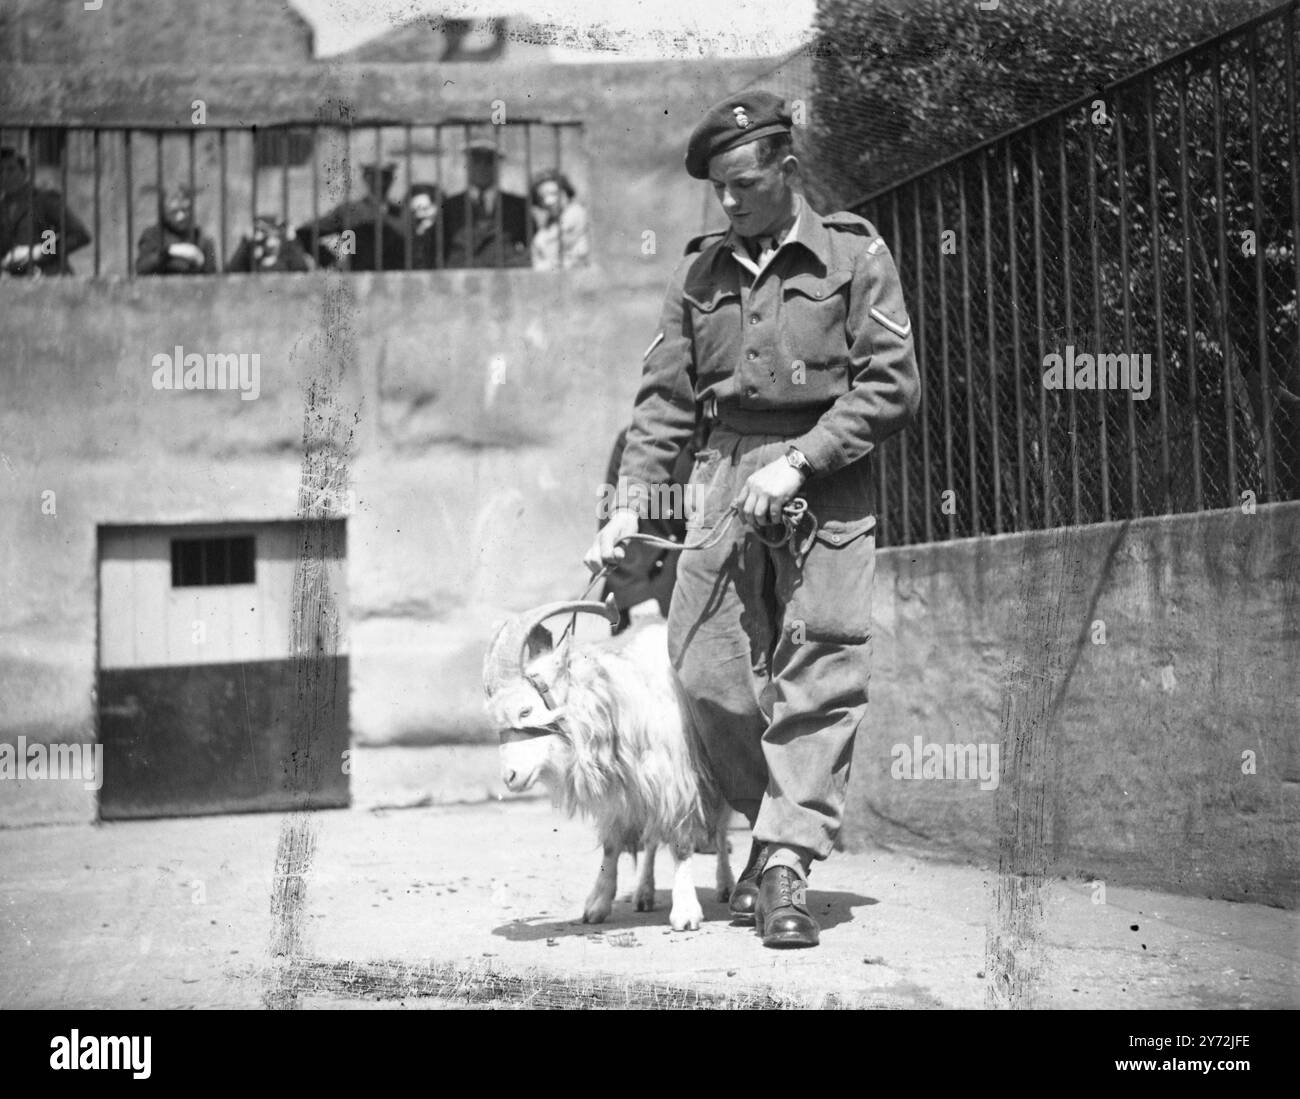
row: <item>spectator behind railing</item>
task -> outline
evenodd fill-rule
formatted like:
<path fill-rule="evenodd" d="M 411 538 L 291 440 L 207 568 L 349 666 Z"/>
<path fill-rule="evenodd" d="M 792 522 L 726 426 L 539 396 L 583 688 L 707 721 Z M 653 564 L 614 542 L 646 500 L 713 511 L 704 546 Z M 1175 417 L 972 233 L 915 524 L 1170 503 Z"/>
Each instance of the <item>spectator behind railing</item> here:
<path fill-rule="evenodd" d="M 304 249 L 311 250 L 314 238 L 317 243 L 315 260 L 325 267 L 345 267 L 354 271 L 376 271 L 382 266 L 383 270 L 402 270 L 405 266 L 405 242 L 403 232 L 403 212 L 400 204 L 390 202 L 387 197 L 395 175 L 395 164 L 366 164 L 361 171 L 368 192 L 365 196 L 339 205 L 314 221 L 298 226 L 293 234 Z M 343 233 L 354 233 L 350 248 L 345 248 Z M 379 231 L 380 251 L 376 250 L 376 227 Z"/>
<path fill-rule="evenodd" d="M 568 178 L 559 169 L 546 169 L 535 176 L 529 192 L 536 226 L 531 245 L 533 269 L 551 271 L 587 265 L 590 261 L 590 238 L 587 212 L 575 199 L 576 192 Z"/>
<path fill-rule="evenodd" d="M 186 186 L 176 186 L 159 195 L 159 223 L 143 230 L 137 245 L 136 272 L 141 275 L 183 275 L 216 273 L 218 269 L 215 244 L 194 222 L 192 191 Z"/>
<path fill-rule="evenodd" d="M 466 146 L 468 190 L 452 196 L 442 206 L 447 267 L 508 267 L 529 266 L 530 260 L 527 240 L 528 224 L 528 202 L 524 196 L 502 191 L 499 186 L 499 153 L 494 142 L 478 138 Z"/>
<path fill-rule="evenodd" d="M 410 219 L 412 265 L 413 269 L 431 269 L 439 266 L 437 252 L 437 221 L 440 210 L 440 192 L 435 184 L 418 183 L 411 186 L 408 192 L 407 203 Z"/>
<path fill-rule="evenodd" d="M 11 276 L 38 276 L 72 271 L 65 257 L 90 242 L 91 236 L 79 219 L 67 210 L 60 192 L 35 186 L 28 174 L 27 159 L 11 147 L 2 147 L 0 151 L 0 274 Z M 60 239 L 65 226 L 66 236 Z"/>
<path fill-rule="evenodd" d="M 226 272 L 307 272 L 314 266 L 297 240 L 288 236 L 285 225 L 273 216 L 264 214 L 255 219 L 252 235 L 243 237 L 234 253 L 227 262 Z"/>

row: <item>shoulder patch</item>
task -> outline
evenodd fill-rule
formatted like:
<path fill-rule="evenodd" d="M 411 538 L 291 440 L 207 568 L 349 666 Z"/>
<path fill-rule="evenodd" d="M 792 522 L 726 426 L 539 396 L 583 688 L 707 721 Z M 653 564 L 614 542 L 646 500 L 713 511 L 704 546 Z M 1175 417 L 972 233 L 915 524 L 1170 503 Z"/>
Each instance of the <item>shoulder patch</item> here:
<path fill-rule="evenodd" d="M 886 249 L 886 245 L 882 237 L 875 237 L 868 246 L 867 250 L 868 254 L 878 254 Z"/>
<path fill-rule="evenodd" d="M 725 231 L 716 231 L 716 232 L 704 234 L 691 238 L 684 251 L 683 255 L 689 255 L 703 250 L 705 244 L 713 238 L 720 238 L 725 235 Z"/>

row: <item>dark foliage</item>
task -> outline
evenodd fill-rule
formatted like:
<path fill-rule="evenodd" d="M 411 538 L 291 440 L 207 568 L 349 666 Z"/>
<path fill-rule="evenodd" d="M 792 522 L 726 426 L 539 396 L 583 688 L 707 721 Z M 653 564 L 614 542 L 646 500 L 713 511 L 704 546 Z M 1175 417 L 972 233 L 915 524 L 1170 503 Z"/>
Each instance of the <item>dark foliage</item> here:
<path fill-rule="evenodd" d="M 1266 0 L 1001 0 L 994 10 L 980 10 L 976 0 L 820 0 L 816 23 L 819 34 L 814 57 L 815 107 L 808 120 L 817 178 L 824 194 L 844 204 L 884 187 L 946 155 L 958 152 L 1190 46 L 1274 5 Z"/>
<path fill-rule="evenodd" d="M 880 463 L 887 541 L 912 541 L 1238 505 L 1247 491 L 1258 501 L 1300 498 L 1300 338 L 1297 334 L 1295 119 L 1288 98 L 1288 57 L 1300 54 L 1292 5 L 1289 19 L 1280 15 L 1066 111 L 944 164 L 855 207 L 880 227 L 898 261 L 915 327 L 927 398 L 917 429 L 886 447 Z M 1151 355 L 1151 393 L 1144 401 L 1116 392 L 1064 392 L 1043 386 L 1044 357 L 1074 352 Z M 946 142 L 929 129 L 933 160 L 985 135 L 958 111 L 937 108 L 934 117 L 965 137 Z M 1141 2 L 1137 7 L 1182 11 L 1190 5 Z M 1001 133 L 1008 118 L 981 124 Z"/>

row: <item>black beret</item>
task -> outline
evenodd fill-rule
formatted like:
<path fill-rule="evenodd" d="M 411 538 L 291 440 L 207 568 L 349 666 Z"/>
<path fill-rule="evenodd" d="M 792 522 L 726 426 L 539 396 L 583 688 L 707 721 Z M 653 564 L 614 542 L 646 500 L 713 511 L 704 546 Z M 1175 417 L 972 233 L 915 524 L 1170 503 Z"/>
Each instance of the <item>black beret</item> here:
<path fill-rule="evenodd" d="M 713 107 L 691 135 L 685 160 L 687 171 L 692 178 L 707 179 L 709 160 L 717 154 L 766 136 L 790 132 L 794 121 L 782 98 L 770 92 L 754 91 L 734 95 Z"/>

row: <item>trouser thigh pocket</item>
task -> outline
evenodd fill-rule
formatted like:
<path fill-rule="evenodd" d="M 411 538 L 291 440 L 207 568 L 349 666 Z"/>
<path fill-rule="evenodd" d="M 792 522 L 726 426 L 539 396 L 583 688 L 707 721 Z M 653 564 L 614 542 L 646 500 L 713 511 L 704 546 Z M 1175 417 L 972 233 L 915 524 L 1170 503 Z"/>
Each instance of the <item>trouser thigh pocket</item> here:
<path fill-rule="evenodd" d="M 828 517 L 823 519 L 801 562 L 789 554 L 781 554 L 778 566 L 778 591 L 785 608 L 785 627 L 809 640 L 851 644 L 865 642 L 871 637 L 871 589 L 874 578 L 875 516 L 847 519 Z"/>
<path fill-rule="evenodd" d="M 686 487 L 684 505 L 688 534 L 713 525 L 731 502 L 727 499 L 725 471 L 728 465 L 719 449 L 708 448 L 697 452 L 689 482 Z"/>

